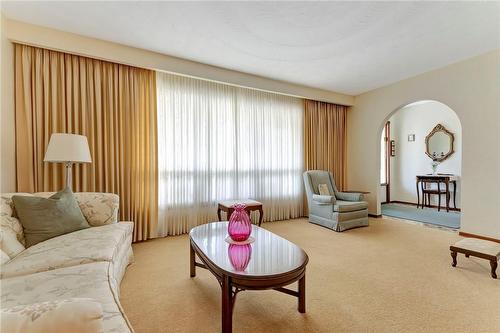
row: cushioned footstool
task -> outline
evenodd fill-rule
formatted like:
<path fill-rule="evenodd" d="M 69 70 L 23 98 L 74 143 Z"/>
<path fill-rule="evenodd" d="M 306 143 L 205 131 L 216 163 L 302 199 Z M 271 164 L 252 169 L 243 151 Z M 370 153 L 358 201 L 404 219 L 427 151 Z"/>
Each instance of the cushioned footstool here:
<path fill-rule="evenodd" d="M 457 253 L 463 253 L 467 257 L 472 256 L 485 259 L 490 261 L 491 270 L 491 274 L 492 278 L 496 279 L 497 277 L 496 270 L 500 256 L 500 244 L 490 241 L 483 240 L 475 238 L 465 238 L 455 243 L 454 245 L 450 246 L 451 255 L 453 260 L 452 266 L 455 267 L 457 264 Z"/>

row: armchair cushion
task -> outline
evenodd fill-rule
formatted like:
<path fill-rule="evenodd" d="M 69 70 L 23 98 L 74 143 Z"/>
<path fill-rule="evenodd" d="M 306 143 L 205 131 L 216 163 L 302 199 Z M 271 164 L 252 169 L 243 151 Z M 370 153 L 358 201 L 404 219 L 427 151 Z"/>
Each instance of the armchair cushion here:
<path fill-rule="evenodd" d="M 337 191 L 336 196 L 338 200 L 349 201 L 363 201 L 363 195 L 362 193 L 344 192 L 338 192 Z"/>
<path fill-rule="evenodd" d="M 329 193 L 332 195 L 335 193 L 335 189 L 333 188 L 332 181 L 328 172 L 321 171 L 317 170 L 310 170 L 312 171 L 308 171 L 308 175 L 310 182 L 311 188 L 313 193 L 318 194 L 319 194 L 319 185 L 322 184 L 326 184 L 328 188 Z"/>
<path fill-rule="evenodd" d="M 336 212 L 351 212 L 355 211 L 364 210 L 368 208 L 368 203 L 363 201 L 355 202 L 351 201 L 347 201 L 337 200 L 335 206 L 334 204 L 333 210 Z"/>
<path fill-rule="evenodd" d="M 328 195 L 323 195 L 313 194 L 312 197 L 312 199 L 316 202 L 320 204 L 333 204 L 336 202 L 336 198 L 334 196 Z"/>

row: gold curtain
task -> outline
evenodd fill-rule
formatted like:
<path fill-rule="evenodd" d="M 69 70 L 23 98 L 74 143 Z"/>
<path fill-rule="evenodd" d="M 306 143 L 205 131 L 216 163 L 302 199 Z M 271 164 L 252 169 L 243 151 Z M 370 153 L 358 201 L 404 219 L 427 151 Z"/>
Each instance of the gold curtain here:
<path fill-rule="evenodd" d="M 335 182 L 339 190 L 344 190 L 346 183 L 346 119 L 347 107 L 329 103 L 309 100 L 305 100 L 304 134 L 305 142 L 305 170 L 326 170 L 332 172 L 334 177 Z"/>
<path fill-rule="evenodd" d="M 24 192 L 57 191 L 64 187 L 64 167 L 60 164 L 44 163 L 43 158 L 52 133 L 73 133 L 87 136 L 93 163 L 73 165 L 73 188 L 75 192 L 110 192 L 120 195 L 120 219 L 135 222 L 134 242 L 155 237 L 157 232 L 157 142 L 155 73 L 149 70 L 23 45 L 15 44 L 15 90 L 17 191 Z"/>

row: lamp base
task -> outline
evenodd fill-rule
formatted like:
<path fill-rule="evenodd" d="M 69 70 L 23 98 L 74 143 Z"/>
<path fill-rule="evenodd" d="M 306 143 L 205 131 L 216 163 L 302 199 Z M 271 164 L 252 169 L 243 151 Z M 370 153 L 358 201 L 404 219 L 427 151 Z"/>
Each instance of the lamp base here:
<path fill-rule="evenodd" d="M 72 163 L 70 162 L 66 162 L 65 165 L 65 169 L 66 187 L 67 187 L 72 190 Z"/>

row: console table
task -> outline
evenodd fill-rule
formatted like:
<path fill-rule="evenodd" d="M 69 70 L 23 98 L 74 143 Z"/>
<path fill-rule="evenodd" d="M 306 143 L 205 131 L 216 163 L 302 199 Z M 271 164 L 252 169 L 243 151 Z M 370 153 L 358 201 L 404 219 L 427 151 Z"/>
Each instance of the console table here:
<path fill-rule="evenodd" d="M 454 185 L 453 186 L 453 205 L 456 210 L 456 183 L 458 179 L 458 175 L 446 174 L 437 174 L 435 175 L 429 174 L 425 175 L 417 175 L 416 178 L 417 204 L 417 209 L 420 205 L 423 209 L 426 204 L 426 194 L 428 203 L 430 206 L 430 200 L 429 198 L 432 193 L 438 195 L 438 211 L 440 210 L 441 202 L 441 195 L 444 194 L 446 195 L 446 209 L 449 213 L 449 202 L 451 197 L 450 190 L 450 184 Z M 437 189 L 430 189 L 425 186 L 428 184 L 433 184 L 437 184 Z M 420 191 L 422 191 L 422 203 L 420 203 Z M 444 184 L 444 189 L 441 189 L 441 184 Z"/>

